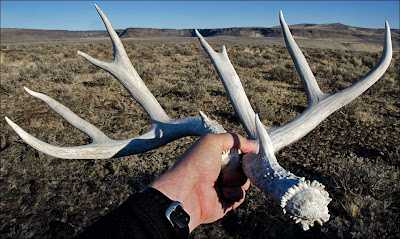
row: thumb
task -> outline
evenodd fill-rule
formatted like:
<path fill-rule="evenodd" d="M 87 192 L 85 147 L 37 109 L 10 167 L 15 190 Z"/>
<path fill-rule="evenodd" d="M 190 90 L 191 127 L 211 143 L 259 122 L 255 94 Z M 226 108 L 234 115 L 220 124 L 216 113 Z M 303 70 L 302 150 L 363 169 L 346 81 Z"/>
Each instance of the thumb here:
<path fill-rule="evenodd" d="M 225 133 L 223 134 L 216 134 L 214 135 L 214 139 L 219 146 L 220 146 L 222 152 L 223 151 L 228 150 L 232 148 L 236 148 L 240 150 L 244 153 L 247 153 L 252 151 L 256 149 L 257 147 L 257 141 L 252 140 L 248 140 L 242 136 L 238 134 L 234 133 Z"/>

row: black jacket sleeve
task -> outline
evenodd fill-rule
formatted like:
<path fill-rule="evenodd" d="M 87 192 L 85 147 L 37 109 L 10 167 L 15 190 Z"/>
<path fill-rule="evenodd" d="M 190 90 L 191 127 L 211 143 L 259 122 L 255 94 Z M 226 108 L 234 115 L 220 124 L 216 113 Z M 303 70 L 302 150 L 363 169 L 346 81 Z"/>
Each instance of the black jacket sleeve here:
<path fill-rule="evenodd" d="M 146 190 L 132 195 L 116 209 L 100 219 L 86 229 L 75 238 L 83 239 L 81 238 L 161 238 L 187 238 L 189 234 L 189 230 L 188 228 L 176 230 L 171 224 L 165 216 L 165 212 L 167 208 L 172 202 L 171 200 L 159 191 L 152 188 L 147 188 Z"/>

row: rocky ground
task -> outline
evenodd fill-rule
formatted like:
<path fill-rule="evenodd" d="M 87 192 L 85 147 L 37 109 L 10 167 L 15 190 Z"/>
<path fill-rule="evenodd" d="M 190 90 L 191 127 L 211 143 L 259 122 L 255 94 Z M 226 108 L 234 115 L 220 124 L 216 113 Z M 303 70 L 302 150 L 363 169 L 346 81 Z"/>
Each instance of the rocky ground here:
<path fill-rule="evenodd" d="M 383 77 L 359 98 L 332 115 L 304 138 L 276 154 L 282 166 L 297 175 L 316 180 L 324 184 L 332 199 L 329 205 L 331 219 L 322 226 L 318 225 L 305 232 L 283 213 L 281 208 L 265 197 L 253 186 L 249 191 L 245 203 L 217 222 L 199 227 L 191 234 L 191 238 L 399 238 L 399 225 L 399 130 L 399 52 L 394 55 L 390 68 Z M 122 203 L 129 195 L 142 189 L 156 177 L 170 168 L 174 162 L 197 137 L 186 137 L 149 152 L 120 158 L 103 160 L 66 160 L 48 156 L 26 145 L 7 124 L 4 119 L 0 121 L 1 128 L 0 209 L 0 238 L 71 238 L 84 228 Z M 30 96 L 23 89 L 23 85 L 53 97 L 96 126 L 113 139 L 123 139 L 143 134 L 150 126 L 149 119 L 143 110 L 117 81 L 104 71 L 93 66 L 77 55 L 75 51 L 80 50 L 100 59 L 112 61 L 112 45 L 108 42 L 88 42 L 9 44 L 1 46 L 1 112 L 36 137 L 49 143 L 64 146 L 89 144 L 90 139 L 64 121 L 42 102 Z M 210 61 L 196 39 L 180 39 L 126 40 L 124 43 L 129 56 L 140 75 L 170 117 L 197 116 L 199 109 L 231 131 L 245 134 Z M 255 41 L 232 38 L 225 42 L 230 58 L 240 77 L 252 105 L 265 125 L 278 126 L 291 120 L 305 108 L 307 100 L 287 50 L 281 46 L 260 43 Z M 378 60 L 380 53 L 372 52 L 306 48 L 304 53 L 323 91 L 331 92 L 343 89 L 369 71 Z M 218 38 L 210 39 L 210 45 L 219 50 L 222 43 Z"/>

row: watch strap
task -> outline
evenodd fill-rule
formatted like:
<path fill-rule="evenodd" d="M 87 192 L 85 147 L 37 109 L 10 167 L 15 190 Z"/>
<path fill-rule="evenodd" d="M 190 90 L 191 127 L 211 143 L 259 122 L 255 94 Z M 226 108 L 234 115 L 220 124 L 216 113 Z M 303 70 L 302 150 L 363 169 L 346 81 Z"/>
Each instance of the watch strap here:
<path fill-rule="evenodd" d="M 151 187 L 147 187 L 139 193 L 145 195 L 150 201 L 147 203 L 153 203 L 158 205 L 161 209 L 160 216 L 164 218 L 169 224 L 176 234 L 176 238 L 187 238 L 189 235 L 189 229 L 188 224 L 191 217 L 185 212 L 181 203 L 177 201 L 173 201 L 169 198 L 159 191 Z"/>

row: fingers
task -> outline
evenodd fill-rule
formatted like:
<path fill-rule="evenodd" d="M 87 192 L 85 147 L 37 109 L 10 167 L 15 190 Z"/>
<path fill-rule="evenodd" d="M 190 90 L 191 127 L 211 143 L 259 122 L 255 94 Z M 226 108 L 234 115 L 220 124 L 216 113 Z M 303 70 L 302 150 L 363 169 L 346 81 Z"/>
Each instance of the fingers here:
<path fill-rule="evenodd" d="M 234 209 L 241 205 L 244 201 L 244 196 L 242 199 L 238 201 L 233 203 L 231 206 L 232 209 Z"/>
<path fill-rule="evenodd" d="M 242 153 L 246 153 L 254 151 L 258 146 L 258 145 L 257 141 L 253 140 L 248 140 L 242 136 L 238 134 L 233 134 L 233 133 L 231 134 L 235 140 L 235 143 L 233 147 L 230 148 L 232 148 L 234 147 L 242 151 Z"/>
<path fill-rule="evenodd" d="M 244 185 L 248 179 L 246 175 L 241 171 L 237 171 L 233 172 L 230 172 L 224 173 L 221 175 L 222 181 L 224 186 L 231 187 L 235 187 Z"/>
<path fill-rule="evenodd" d="M 232 133 L 226 133 L 222 134 L 209 134 L 205 136 L 210 140 L 214 141 L 214 143 L 220 147 L 221 151 L 221 152 L 232 148 L 236 148 L 240 149 L 243 153 L 247 153 L 252 151 L 256 149 L 257 147 L 257 142 L 253 140 L 248 140 L 242 136 L 238 134 Z"/>
<path fill-rule="evenodd" d="M 250 186 L 250 182 L 249 180 L 243 172 L 232 172 L 226 173 L 221 175 L 221 178 L 223 186 L 222 186 L 221 190 L 223 197 L 233 202 L 240 202 L 238 205 L 242 202 L 243 202 L 245 196 L 245 192 Z"/>
<path fill-rule="evenodd" d="M 243 199 L 245 195 L 245 190 L 240 187 L 222 187 L 222 189 L 221 190 L 224 197 L 225 198 L 231 201 L 236 202 L 237 202 Z"/>
<path fill-rule="evenodd" d="M 246 183 L 241 187 L 246 191 L 249 189 L 250 185 L 250 179 L 249 181 L 248 177 Z"/>

